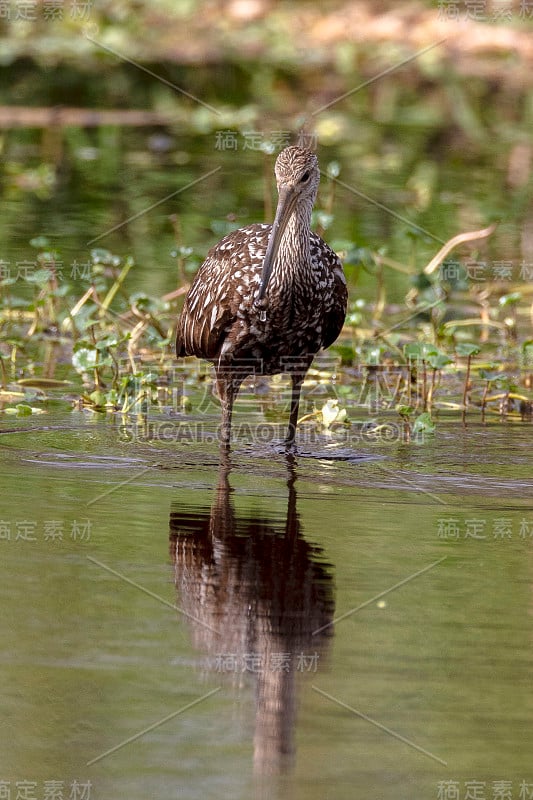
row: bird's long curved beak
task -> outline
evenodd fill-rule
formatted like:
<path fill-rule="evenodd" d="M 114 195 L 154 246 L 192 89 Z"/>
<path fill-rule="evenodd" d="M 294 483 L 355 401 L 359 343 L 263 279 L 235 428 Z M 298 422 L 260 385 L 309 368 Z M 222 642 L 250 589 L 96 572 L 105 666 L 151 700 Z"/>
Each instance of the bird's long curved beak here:
<path fill-rule="evenodd" d="M 265 295 L 283 235 L 296 203 L 297 195 L 295 188 L 290 186 L 281 186 L 279 189 L 279 194 L 276 212 L 263 264 L 260 285 L 255 300 L 255 304 L 260 304 Z"/>

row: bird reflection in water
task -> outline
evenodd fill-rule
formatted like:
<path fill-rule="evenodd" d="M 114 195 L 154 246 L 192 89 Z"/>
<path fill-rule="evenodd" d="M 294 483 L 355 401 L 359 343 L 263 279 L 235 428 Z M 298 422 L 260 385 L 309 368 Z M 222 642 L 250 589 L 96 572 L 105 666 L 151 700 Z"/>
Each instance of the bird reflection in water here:
<path fill-rule="evenodd" d="M 255 683 L 254 769 L 257 774 L 276 774 L 290 769 L 294 756 L 294 731 L 296 716 L 296 688 L 304 673 L 322 667 L 333 627 L 329 625 L 334 613 L 333 584 L 330 565 L 321 560 L 322 550 L 305 541 L 296 507 L 295 472 L 292 457 L 287 455 L 288 479 L 288 501 L 285 515 L 236 511 L 229 479 L 231 466 L 228 455 L 222 454 L 218 480 L 211 509 L 189 511 L 176 504 L 172 505 L 170 517 L 170 551 L 175 570 L 175 579 L 180 608 L 187 614 L 194 646 L 208 655 L 207 661 L 217 674 L 232 672 L 233 677 L 248 675 Z"/>

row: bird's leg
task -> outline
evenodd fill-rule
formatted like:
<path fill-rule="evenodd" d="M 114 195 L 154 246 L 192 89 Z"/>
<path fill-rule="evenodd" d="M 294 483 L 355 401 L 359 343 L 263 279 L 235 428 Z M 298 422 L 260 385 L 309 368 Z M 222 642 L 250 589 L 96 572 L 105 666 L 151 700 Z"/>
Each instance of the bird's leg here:
<path fill-rule="evenodd" d="M 222 406 L 222 412 L 220 430 L 220 443 L 223 448 L 229 449 L 231 436 L 231 426 L 233 406 L 234 400 L 238 392 L 242 379 L 236 378 L 234 374 L 226 370 L 217 370 L 216 377 L 217 390 Z"/>
<path fill-rule="evenodd" d="M 222 411 L 220 429 L 220 442 L 223 447 L 229 448 L 231 435 L 231 427 L 233 404 L 236 393 L 231 379 L 226 378 L 224 379 L 217 379 L 217 387 L 222 406 Z"/>
<path fill-rule="evenodd" d="M 291 405 L 288 429 L 285 439 L 285 446 L 287 450 L 295 450 L 295 438 L 299 409 L 301 387 L 305 376 L 305 372 L 291 372 L 292 389 L 291 398 Z"/>

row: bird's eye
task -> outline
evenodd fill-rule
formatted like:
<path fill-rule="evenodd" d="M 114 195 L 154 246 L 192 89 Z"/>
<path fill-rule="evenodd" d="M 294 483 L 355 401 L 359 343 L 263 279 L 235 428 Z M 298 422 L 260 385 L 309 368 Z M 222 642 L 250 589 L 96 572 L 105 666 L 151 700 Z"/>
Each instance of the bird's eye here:
<path fill-rule="evenodd" d="M 300 181 L 301 183 L 305 183 L 309 178 L 310 177 L 310 173 L 311 172 L 307 171 L 301 176 Z"/>

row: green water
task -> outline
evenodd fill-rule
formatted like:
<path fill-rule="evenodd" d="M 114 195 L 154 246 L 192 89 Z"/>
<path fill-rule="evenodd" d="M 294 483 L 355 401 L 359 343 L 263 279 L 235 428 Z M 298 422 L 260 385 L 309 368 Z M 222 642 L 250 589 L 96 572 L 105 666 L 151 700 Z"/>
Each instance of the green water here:
<path fill-rule="evenodd" d="M 184 279 L 173 255 L 177 245 L 192 249 L 183 266 L 189 279 L 208 249 L 230 228 L 273 218 L 274 187 L 273 172 L 275 154 L 265 155 L 260 149 L 282 125 L 258 120 L 260 143 L 250 148 L 244 133 L 235 130 L 236 150 L 222 147 L 215 117 L 207 131 L 193 135 L 183 125 L 129 130 L 117 126 L 85 131 L 78 127 L 56 130 L 59 154 L 52 162 L 45 149 L 46 132 L 35 130 L 5 132 L 4 163 L 0 167 L 3 212 L 0 224 L 2 275 L 15 281 L 9 292 L 18 297 L 28 293 L 27 279 L 35 270 L 35 250 L 28 244 L 32 238 L 44 234 L 57 254 L 56 270 L 61 284 L 78 284 L 80 297 L 88 284 L 90 251 L 104 247 L 123 259 L 130 255 L 136 260 L 126 288 L 158 297 L 173 290 Z M 342 119 L 352 134 L 339 139 L 316 138 L 317 150 L 323 175 L 313 226 L 325 225 L 324 238 L 340 251 L 363 247 L 374 253 L 384 247 L 388 256 L 408 270 L 421 271 L 445 242 L 459 233 L 483 228 L 496 219 L 500 225 L 488 241 L 464 248 L 453 255 L 470 265 L 471 289 L 490 281 L 503 280 L 502 290 L 530 278 L 532 254 L 527 231 L 533 184 L 526 173 L 522 184 L 509 188 L 506 177 L 513 154 L 511 143 L 490 134 L 492 119 L 484 120 L 489 132 L 483 142 L 473 142 L 466 131 L 453 128 L 445 118 L 393 126 L 375 119 L 358 97 Z M 345 267 L 351 291 L 350 301 L 376 299 L 376 269 L 362 267 L 353 252 Z M 404 273 L 385 267 L 383 278 L 388 301 L 402 302 L 413 281 Z M 512 141 L 529 137 L 530 122 L 516 122 Z M 331 185 L 326 173 L 332 164 L 340 182 Z M 166 146 L 159 152 L 153 142 L 160 137 Z M 290 133 L 292 119 L 284 123 Z"/>
<path fill-rule="evenodd" d="M 1 433 L 3 470 L 0 515 L 2 522 L 2 735 L 0 777 L 7 781 L 33 780 L 42 796 L 46 781 L 92 783 L 91 797 L 178 797 L 435 798 L 441 781 L 483 781 L 488 797 L 496 780 L 510 781 L 517 797 L 521 781 L 531 784 L 532 566 L 533 526 L 529 445 L 521 426 L 442 425 L 433 440 L 417 447 L 398 443 L 354 447 L 351 462 L 328 459 L 324 441 L 291 464 L 273 451 L 234 450 L 230 474 L 219 469 L 216 445 L 123 441 L 111 424 L 67 415 L 19 421 L 19 432 Z"/>

